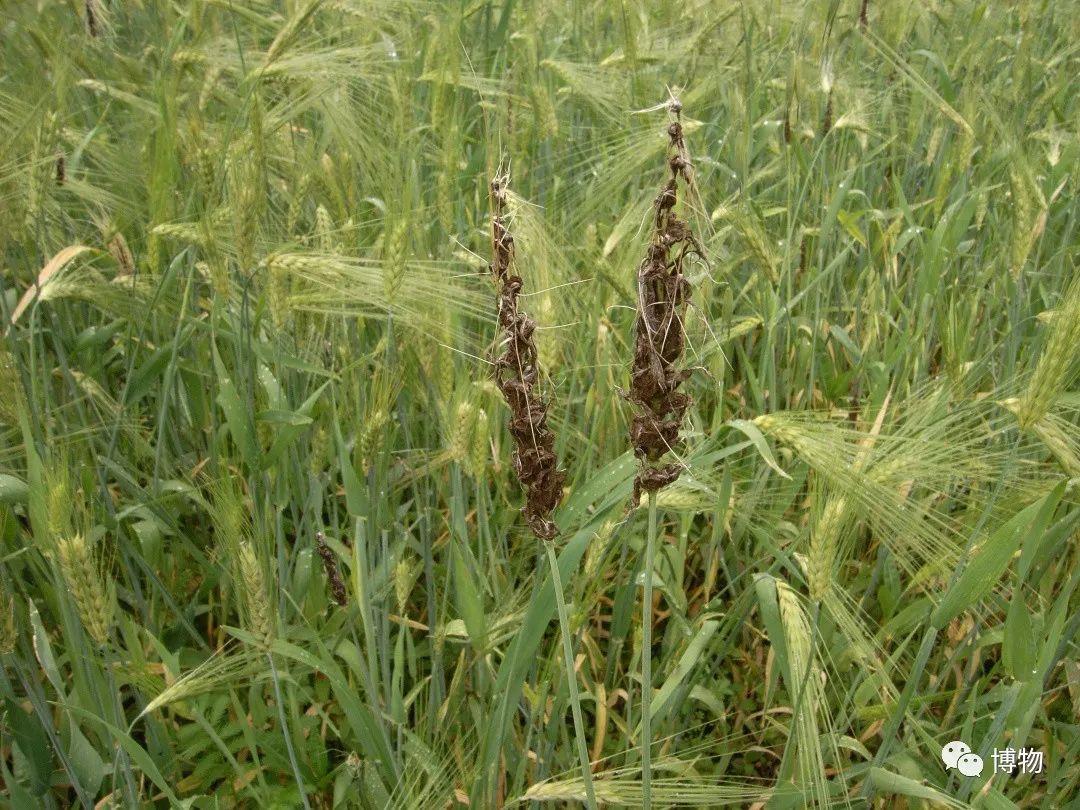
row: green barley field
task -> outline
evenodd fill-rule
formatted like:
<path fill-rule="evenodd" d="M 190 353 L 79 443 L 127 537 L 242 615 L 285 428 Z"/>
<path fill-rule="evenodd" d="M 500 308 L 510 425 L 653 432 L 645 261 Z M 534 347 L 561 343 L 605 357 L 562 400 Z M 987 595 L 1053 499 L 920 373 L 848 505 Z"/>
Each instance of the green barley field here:
<path fill-rule="evenodd" d="M 7 0 L 0 21 L 0 793 L 9 808 L 476 808 L 639 807 L 1068 808 L 1080 802 L 1080 5 L 1072 0 L 683 0 Z"/>

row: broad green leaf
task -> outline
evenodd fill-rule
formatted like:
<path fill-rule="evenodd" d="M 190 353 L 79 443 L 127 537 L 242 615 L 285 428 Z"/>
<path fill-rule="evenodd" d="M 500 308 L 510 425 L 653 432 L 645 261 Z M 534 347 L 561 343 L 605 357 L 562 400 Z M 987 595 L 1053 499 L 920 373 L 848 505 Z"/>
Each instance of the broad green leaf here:
<path fill-rule="evenodd" d="M 25 758 L 31 779 L 30 789 L 36 796 L 43 796 L 49 788 L 53 768 L 51 749 L 46 732 L 33 712 L 27 713 L 16 703 L 8 699 L 5 703 L 4 720 L 14 739 L 15 743 Z"/>
<path fill-rule="evenodd" d="M 481 598 L 465 560 L 462 550 L 452 540 L 451 547 L 454 569 L 454 599 L 468 632 L 473 648 L 478 651 L 483 649 L 487 634 L 485 617 Z"/>
<path fill-rule="evenodd" d="M 38 609 L 32 600 L 27 600 L 29 616 L 33 633 L 32 638 L 33 647 L 38 661 L 50 682 L 60 695 L 66 695 L 65 685 L 58 668 L 49 638 L 41 619 Z"/>
<path fill-rule="evenodd" d="M 1064 481 L 1041 499 L 1022 510 L 998 529 L 976 548 L 973 558 L 939 604 L 931 617 L 931 622 L 935 628 L 941 629 L 963 610 L 980 602 L 994 587 L 1022 542 L 1038 542 L 1052 514 L 1063 494 L 1065 486 Z"/>
<path fill-rule="evenodd" d="M 733 419 L 725 423 L 746 435 L 767 465 L 785 479 L 791 478 L 777 463 L 775 457 L 764 436 L 758 428 L 751 421 L 740 419 Z"/>
<path fill-rule="evenodd" d="M 669 708 L 669 704 L 679 686 L 695 671 L 700 667 L 710 641 L 719 627 L 719 621 L 711 619 L 703 622 L 694 635 L 673 669 L 653 698 L 651 709 L 651 716 L 657 725 L 662 721 Z"/>
<path fill-rule="evenodd" d="M 181 801 L 173 791 L 169 783 L 162 774 L 152 758 L 143 747 L 126 732 L 116 727 L 97 716 L 74 705 L 68 704 L 65 709 L 80 715 L 98 725 L 108 732 L 131 758 L 134 765 L 144 773 L 165 796 L 169 799 L 173 806 L 182 806 Z"/>
<path fill-rule="evenodd" d="M 215 351 L 214 361 L 219 391 L 217 400 L 224 413 L 229 432 L 243 459 L 251 470 L 258 469 L 259 450 L 256 444 L 249 410 L 242 401 L 229 374 Z"/>
<path fill-rule="evenodd" d="M 871 767 L 870 772 L 870 778 L 876 790 L 889 795 L 897 795 L 920 799 L 945 806 L 963 808 L 965 804 L 920 781 L 877 767 Z"/>
<path fill-rule="evenodd" d="M 21 479 L 13 475 L 4 473 L 0 475 L 0 504 L 4 505 L 21 504 L 27 503 L 29 496 L 29 485 Z"/>
<path fill-rule="evenodd" d="M 334 431 L 336 440 L 340 473 L 345 494 L 346 507 L 350 515 L 354 517 L 364 516 L 367 512 L 367 498 L 366 491 L 361 482 L 352 463 L 350 454 L 340 430 L 339 421 L 335 417 L 334 422 Z"/>
<path fill-rule="evenodd" d="M 96 795 L 110 768 L 78 727 L 73 718 L 68 718 L 68 754 L 72 768 L 85 790 L 92 796 Z"/>
<path fill-rule="evenodd" d="M 1006 615 L 1002 653 L 1004 666 L 1011 676 L 1017 680 L 1025 681 L 1036 675 L 1035 664 L 1037 649 L 1037 640 L 1034 636 L 1030 613 L 1022 592 L 1022 586 L 1018 581 L 1013 597 L 1010 601 Z"/>
<path fill-rule="evenodd" d="M 765 629 L 770 643 L 774 649 L 778 668 L 785 673 L 789 672 L 787 650 L 782 621 L 780 615 L 775 579 L 771 575 L 763 574 L 754 575 L 754 586 Z"/>

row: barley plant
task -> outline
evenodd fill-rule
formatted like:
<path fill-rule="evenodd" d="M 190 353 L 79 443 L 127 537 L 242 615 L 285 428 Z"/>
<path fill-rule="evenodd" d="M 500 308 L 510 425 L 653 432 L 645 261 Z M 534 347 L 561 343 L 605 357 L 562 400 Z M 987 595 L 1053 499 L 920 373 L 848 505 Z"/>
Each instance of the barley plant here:
<path fill-rule="evenodd" d="M 1080 9 L 1075 2 L 773 0 L 433 2 L 429 0 L 27 0 L 4 5 L 0 59 L 0 804 L 17 808 L 875 807 L 1067 808 L 1080 801 L 1080 132 Z M 941 748 L 959 740 L 985 763 L 975 777 L 943 764 Z M 1041 767 L 1002 769 L 996 751 L 1038 751 Z"/>

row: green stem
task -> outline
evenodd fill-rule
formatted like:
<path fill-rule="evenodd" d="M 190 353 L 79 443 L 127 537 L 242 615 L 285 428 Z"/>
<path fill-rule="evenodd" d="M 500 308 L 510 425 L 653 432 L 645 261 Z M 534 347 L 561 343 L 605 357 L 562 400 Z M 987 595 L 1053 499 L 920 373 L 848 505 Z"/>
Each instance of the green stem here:
<path fill-rule="evenodd" d="M 548 559 L 552 574 L 552 580 L 560 626 L 563 652 L 575 730 L 576 744 L 583 778 L 587 804 L 590 810 L 596 810 L 596 801 L 591 773 L 591 765 L 586 743 L 578 689 L 576 681 L 576 673 L 567 612 L 559 566 L 553 543 L 549 541 L 545 543 Z"/>
<path fill-rule="evenodd" d="M 872 767 L 883 767 L 892 743 L 896 738 L 910 702 L 920 682 L 930 658 L 939 630 L 932 625 L 928 624 L 913 666 L 906 679 L 905 685 L 894 709 L 882 731 L 882 739 L 871 763 Z M 984 506 L 979 519 L 968 537 L 964 550 L 955 565 L 944 593 L 948 593 L 963 572 L 975 543 L 979 537 L 1001 493 L 1005 481 L 1011 474 L 1021 437 L 1018 433 L 1005 462 L 1003 470 L 997 481 L 989 499 Z M 871 780 L 867 778 L 861 795 L 869 802 L 873 798 L 874 788 Z"/>
<path fill-rule="evenodd" d="M 268 650 L 267 657 L 270 668 L 278 712 L 279 719 L 288 757 L 300 795 L 303 807 L 307 810 L 311 809 L 291 738 L 291 732 L 284 711 L 283 699 L 278 675 L 272 654 Z"/>
<path fill-rule="evenodd" d="M 657 528 L 656 492 L 652 489 L 648 494 L 648 530 L 643 569 L 642 640 L 641 660 L 642 688 L 641 703 L 642 707 L 641 730 L 642 736 L 641 745 L 642 767 L 643 810 L 651 810 L 651 747 L 652 739 L 651 716 L 652 678 L 652 625 L 653 573 Z"/>

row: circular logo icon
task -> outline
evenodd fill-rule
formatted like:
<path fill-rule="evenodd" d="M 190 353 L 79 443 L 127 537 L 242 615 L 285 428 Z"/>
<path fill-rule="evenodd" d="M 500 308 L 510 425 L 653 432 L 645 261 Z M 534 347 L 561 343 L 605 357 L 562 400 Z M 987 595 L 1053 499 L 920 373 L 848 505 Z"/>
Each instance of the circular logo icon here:
<path fill-rule="evenodd" d="M 962 741 L 956 740 L 945 745 L 942 749 L 941 754 L 941 758 L 947 770 L 957 767 L 960 757 L 971 752 L 970 747 Z"/>

